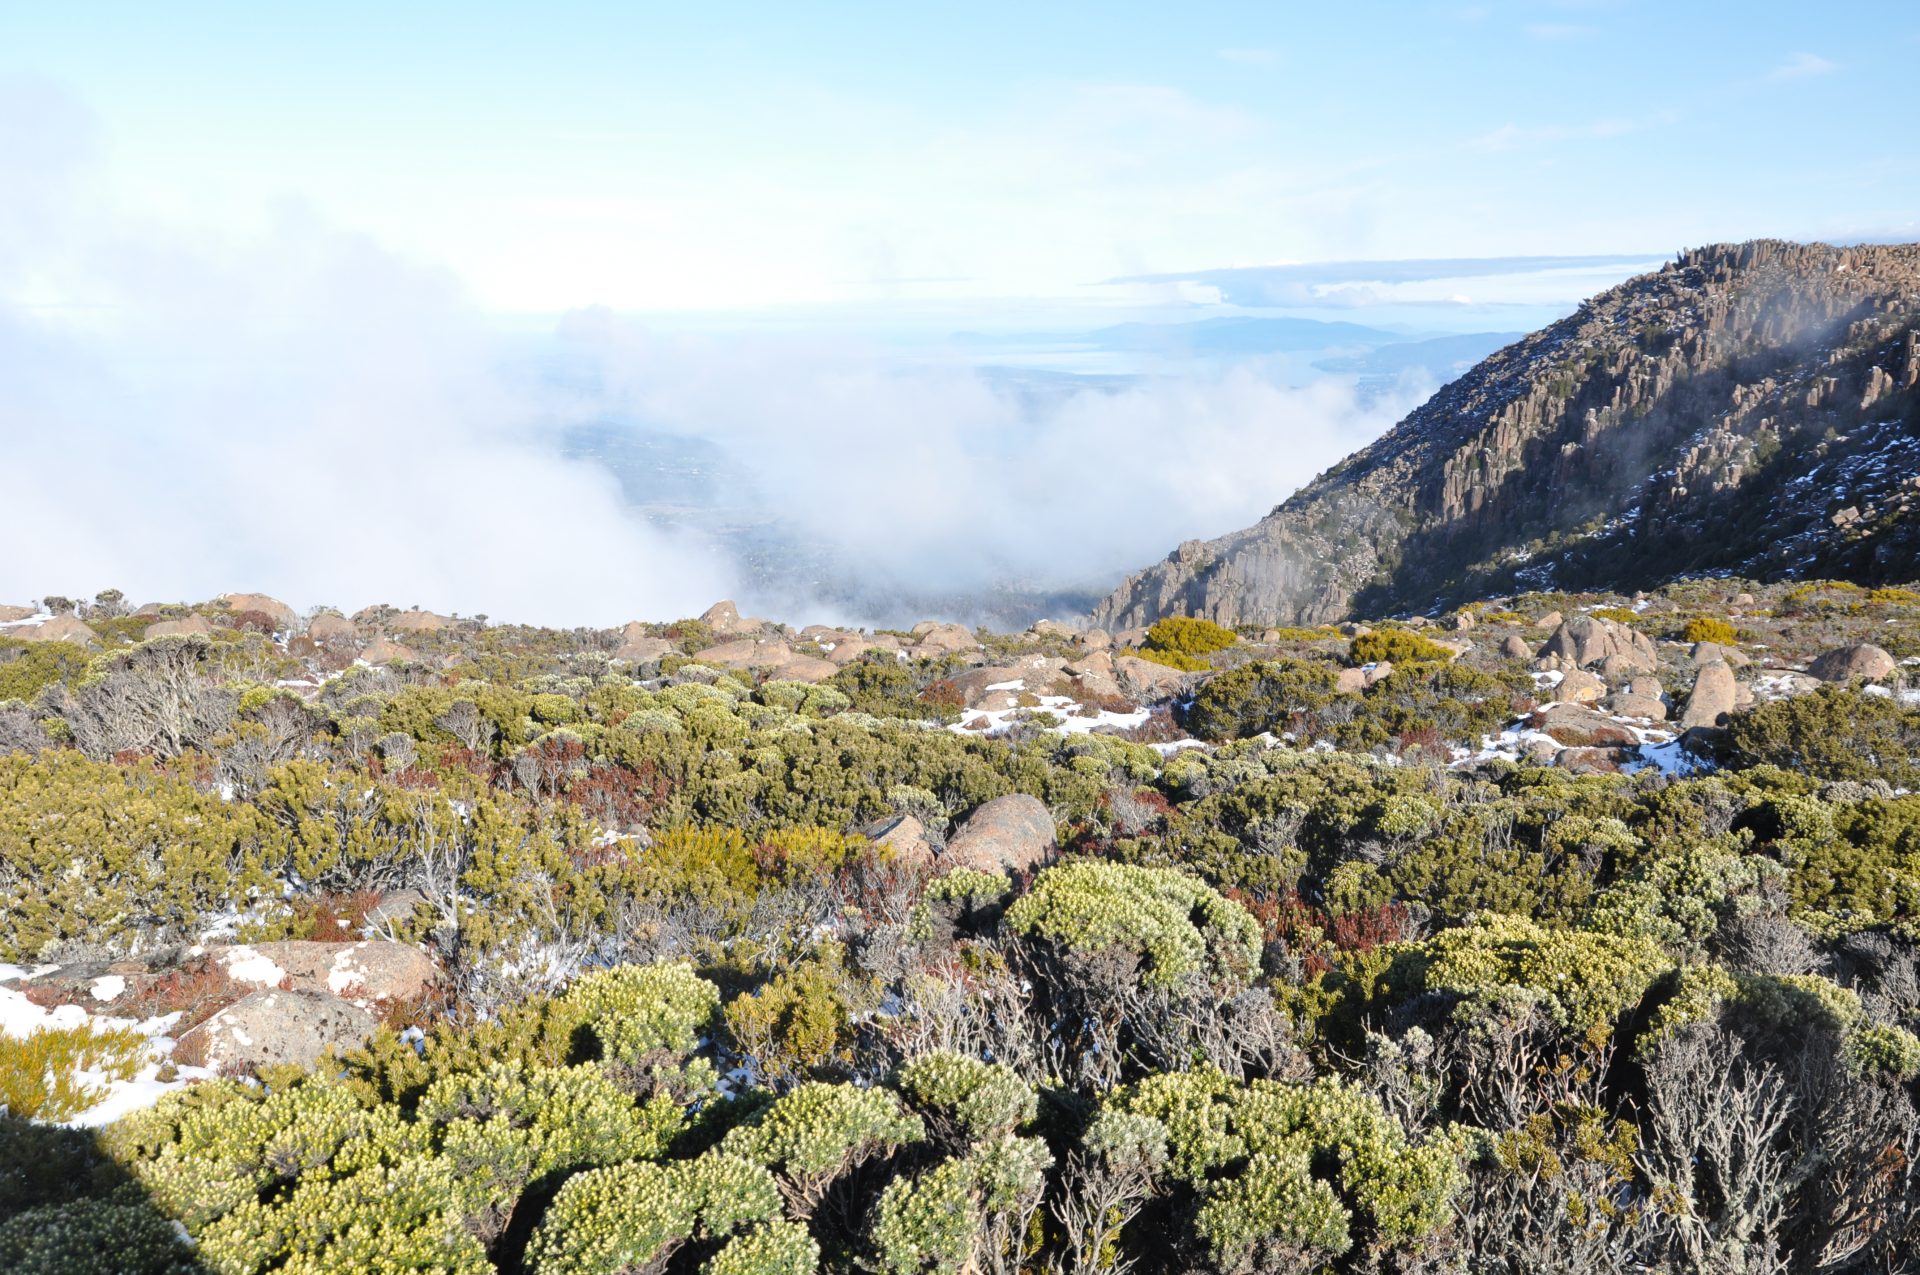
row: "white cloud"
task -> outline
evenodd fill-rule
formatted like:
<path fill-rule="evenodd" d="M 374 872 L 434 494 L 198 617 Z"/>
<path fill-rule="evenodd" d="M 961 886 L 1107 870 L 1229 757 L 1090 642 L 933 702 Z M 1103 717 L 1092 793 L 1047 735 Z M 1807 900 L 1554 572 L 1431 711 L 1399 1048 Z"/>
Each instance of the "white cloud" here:
<path fill-rule="evenodd" d="M 446 275 L 400 261 L 367 239 L 292 212 L 252 242 L 233 242 L 114 215 L 90 190 L 76 149 L 0 145 L 0 381 L 0 422 L 9 476 L 0 492 L 14 541 L 0 560 L 0 598 L 15 601 L 51 593 L 84 596 L 111 585 L 141 599 L 198 600 L 232 589 L 269 591 L 297 606 L 389 602 L 567 624 L 691 614 L 727 589 L 719 562 L 628 517 L 607 474 L 562 460 L 537 428 L 546 406 L 499 374 L 499 351 Z M 22 301 L 43 292 L 87 305 L 41 308 Z"/>
<path fill-rule="evenodd" d="M 1183 538 L 1218 534 L 1254 521 L 1298 486 L 1386 429 L 1433 388 L 1412 382 L 1378 402 L 1362 403 L 1347 384 L 1328 380 L 1291 388 L 1255 360 L 1206 374 L 1146 378 L 1122 389 L 1069 388 L 1028 402 L 964 367 L 907 366 L 846 345 L 738 337 L 666 337 L 599 311 L 568 319 L 568 344 L 600 373 L 609 413 L 717 443 L 751 474 L 754 506 L 830 549 L 877 596 L 891 589 L 981 589 L 1009 579 L 1053 588 L 1115 578 L 1162 556 Z"/>
<path fill-rule="evenodd" d="M 1796 53 L 1785 62 L 1771 71 L 1768 78 L 1781 81 L 1814 77 L 1829 74 L 1839 69 L 1836 63 L 1813 53 L 1802 51 Z"/>

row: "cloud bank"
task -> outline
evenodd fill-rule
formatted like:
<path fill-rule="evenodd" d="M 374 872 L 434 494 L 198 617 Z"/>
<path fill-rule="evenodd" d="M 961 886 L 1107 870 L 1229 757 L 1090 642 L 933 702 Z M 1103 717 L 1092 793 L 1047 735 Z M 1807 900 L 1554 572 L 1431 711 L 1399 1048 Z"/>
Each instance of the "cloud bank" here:
<path fill-rule="evenodd" d="M 610 472 L 562 453 L 567 426 L 609 414 L 712 443 L 733 459 L 759 512 L 798 543 L 818 547 L 865 596 L 954 597 L 997 590 L 1101 589 L 1185 540 L 1252 522 L 1296 486 L 1386 428 L 1432 387 L 1412 384 L 1365 403 L 1341 381 L 1289 388 L 1281 369 L 1258 362 L 1117 386 L 1046 377 L 1012 383 L 954 364 L 904 362 L 898 353 L 798 339 L 663 335 L 590 309 L 568 316 L 556 335 L 568 358 L 591 367 L 597 390 L 585 397 L 563 378 L 531 377 L 450 276 L 295 207 L 245 237 L 204 235 L 116 207 L 83 110 L 52 90 L 10 84 L 0 118 L 0 242 L 0 436 L 7 440 L 0 495 L 12 543 L 0 559 L 0 601 L 119 588 L 138 600 L 200 600 L 228 590 L 264 590 L 300 607 L 384 602 L 543 623 L 600 625 L 694 614 L 750 578 L 714 541 L 653 525 L 626 504 Z M 783 617 L 831 614 L 815 575 L 754 576 L 760 600 Z"/>
<path fill-rule="evenodd" d="M 599 623 L 696 611 L 728 586 L 723 564 L 702 545 L 673 539 L 628 515 L 604 472 L 564 460 L 536 428 L 543 410 L 500 375 L 487 331 L 451 279 L 294 211 L 246 242 L 214 242 L 112 211 L 91 163 L 85 115 L 52 90 L 12 84 L 0 114 L 18 125 L 0 137 L 0 437 L 7 441 L 0 495 L 13 543 L 0 558 L 0 599 L 17 601 L 54 592 L 83 596 L 112 585 L 140 599 L 205 599 L 225 590 L 264 589 L 298 606 L 387 602 L 550 622 Z"/>

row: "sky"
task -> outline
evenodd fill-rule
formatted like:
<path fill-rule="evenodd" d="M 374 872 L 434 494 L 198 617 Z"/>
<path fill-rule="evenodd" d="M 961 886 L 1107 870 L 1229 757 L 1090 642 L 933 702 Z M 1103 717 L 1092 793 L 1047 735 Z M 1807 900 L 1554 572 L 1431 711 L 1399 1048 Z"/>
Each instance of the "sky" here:
<path fill-rule="evenodd" d="M 196 226 L 247 228 L 295 203 L 372 234 L 393 250 L 450 268 L 488 310 L 550 312 L 596 303 L 624 310 L 720 309 L 913 297 L 1070 298 L 1104 279 L 1284 262 L 1654 251 L 1763 234 L 1803 237 L 1914 233 L 1920 213 L 1920 150 L 1889 145 L 1888 121 L 1909 113 L 1920 12 L 1908 3 L 1427 3 L 944 4 L 362 3 L 292 4 L 0 3 L 0 67 L 69 89 L 95 113 L 119 197 Z"/>
<path fill-rule="evenodd" d="M 607 416 L 734 456 L 759 507 L 880 580 L 969 589 L 1050 576 L 1112 582 L 1184 539 L 1243 526 L 1432 392 L 1432 379 L 1366 388 L 1269 358 L 1168 365 L 1102 350 L 1022 352 L 1019 341 L 1119 322 L 1292 315 L 1370 324 L 1407 335 L 1529 330 L 1685 246 L 1739 238 L 1920 239 L 1920 149 L 1898 144 L 1920 48 L 1920 9 L 1906 3 L 1375 3 L 1013 4 L 245 3 L 0 0 L 0 431 L 9 441 L 0 486 L 13 525 L 62 527 L 31 554 L 0 555 L 0 601 L 117 586 L 144 598 L 260 588 L 303 605 L 381 600 L 576 623 L 688 614 L 738 585 L 722 547 L 633 512 L 608 474 L 560 453 L 554 432 L 584 416 Z M 599 398 L 531 383 L 502 351 L 591 348 Z M 990 376 L 987 361 L 1125 377 L 1064 381 L 1038 406 Z M 804 581 L 779 599 L 804 611 Z"/>

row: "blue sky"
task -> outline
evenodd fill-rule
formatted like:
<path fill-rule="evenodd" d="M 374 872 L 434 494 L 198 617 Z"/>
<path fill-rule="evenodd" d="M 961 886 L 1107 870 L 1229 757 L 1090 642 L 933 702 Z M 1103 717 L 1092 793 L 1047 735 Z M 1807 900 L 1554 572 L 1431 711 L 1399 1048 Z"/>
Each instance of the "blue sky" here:
<path fill-rule="evenodd" d="M 1920 8 L 1909 4 L 1655 3 L 1151 4 L 378 4 L 42 3 L 0 2 L 0 71 L 78 105 L 102 199 L 208 233 L 244 233 L 288 216 L 313 216 L 450 271 L 485 310 L 550 313 L 594 303 L 630 311 L 742 311 L 764 306 L 1097 304 L 1106 300 L 1187 301 L 1218 296 L 1183 274 L 1273 263 L 1552 254 L 1666 253 L 1697 242 L 1771 234 L 1792 237 L 1920 236 L 1920 148 L 1901 144 L 1920 53 Z M 1421 298 L 1419 287 L 1398 285 L 1361 300 Z M 1152 285 L 1094 286 L 1141 275 L 1175 276 Z"/>

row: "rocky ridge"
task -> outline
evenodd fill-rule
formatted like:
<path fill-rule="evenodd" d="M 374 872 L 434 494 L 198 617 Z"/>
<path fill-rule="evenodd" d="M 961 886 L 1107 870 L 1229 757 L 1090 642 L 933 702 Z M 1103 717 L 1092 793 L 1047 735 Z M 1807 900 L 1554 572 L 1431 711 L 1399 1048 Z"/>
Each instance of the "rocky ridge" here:
<path fill-rule="evenodd" d="M 1183 613 L 1227 624 L 1317 624 L 1358 614 L 1425 611 L 1511 589 L 1641 588 L 1685 575 L 1734 573 L 1759 580 L 1827 576 L 1873 582 L 1910 575 L 1920 530 L 1920 245 L 1838 247 L 1765 240 L 1690 250 L 1665 267 L 1592 298 L 1571 316 L 1490 356 L 1375 442 L 1301 489 L 1256 525 L 1213 540 L 1182 543 L 1165 561 L 1131 577 L 1094 609 L 1093 621 L 1113 630 Z"/>

